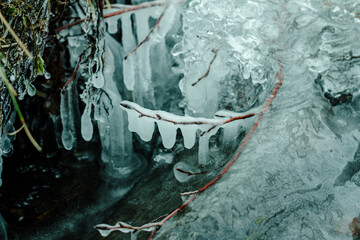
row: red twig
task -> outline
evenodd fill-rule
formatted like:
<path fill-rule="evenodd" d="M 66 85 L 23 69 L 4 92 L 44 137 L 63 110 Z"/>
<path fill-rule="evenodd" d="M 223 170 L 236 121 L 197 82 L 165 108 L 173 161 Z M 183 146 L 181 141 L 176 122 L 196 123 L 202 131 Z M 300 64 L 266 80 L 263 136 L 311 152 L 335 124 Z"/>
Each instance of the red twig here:
<path fill-rule="evenodd" d="M 140 42 L 135 48 L 136 49 L 134 49 L 124 57 L 124 61 L 125 60 L 131 55 L 136 52 L 138 48 L 142 46 L 145 42 L 149 41 L 150 37 L 156 28 L 159 26 L 160 22 L 162 19 L 168 7 L 168 4 L 164 9 L 163 11 L 157 20 L 157 21 L 154 26 L 153 26 L 148 34 L 145 38 L 145 39 Z"/>
<path fill-rule="evenodd" d="M 106 14 L 102 17 L 107 18 L 133 11 L 139 10 L 141 9 L 153 7 L 160 6 L 164 5 L 166 2 L 148 2 L 144 3 L 120 10 L 112 13 Z M 80 19 L 74 22 L 58 28 L 57 27 L 56 32 L 59 32 L 63 30 L 71 27 L 81 23 L 85 21 L 90 20 L 90 18 L 86 18 L 84 19 Z"/>
<path fill-rule="evenodd" d="M 61 92 L 64 93 L 64 92 L 67 88 L 70 83 L 71 83 L 73 79 L 76 75 L 80 66 L 82 58 L 84 55 L 87 49 L 86 49 L 80 54 L 79 59 L 79 60 L 73 73 L 62 89 Z"/>
<path fill-rule="evenodd" d="M 191 172 L 178 168 L 176 168 L 176 170 L 182 173 L 184 173 L 188 175 L 188 176 L 195 175 L 199 175 L 204 174 L 210 172 L 210 171 L 195 172 Z"/>
<path fill-rule="evenodd" d="M 217 56 L 218 50 L 219 49 L 213 49 L 211 50 L 214 54 L 213 58 L 210 62 L 207 70 L 204 75 L 203 75 L 199 78 L 198 78 L 196 82 L 195 82 L 190 85 L 194 86 L 204 78 L 207 77 L 207 76 L 209 73 L 212 65 Z"/>
<path fill-rule="evenodd" d="M 141 9 L 165 5 L 165 2 L 146 2 L 144 3 L 123 9 L 112 13 L 106 14 L 105 13 L 104 18 L 106 18 L 122 14 L 127 12 L 139 10 Z"/>

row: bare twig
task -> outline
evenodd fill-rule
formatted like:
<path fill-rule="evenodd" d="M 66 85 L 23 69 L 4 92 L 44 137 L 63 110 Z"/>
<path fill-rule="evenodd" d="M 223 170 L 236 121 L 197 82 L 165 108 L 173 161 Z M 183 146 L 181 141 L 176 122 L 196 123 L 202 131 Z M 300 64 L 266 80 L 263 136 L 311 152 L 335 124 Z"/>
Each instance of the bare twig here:
<path fill-rule="evenodd" d="M 11 27 L 5 18 L 0 11 L 0 19 L 9 31 L 10 33 L 18 44 L 23 50 L 27 56 L 31 59 L 33 59 L 33 57 L 32 55 L 21 40 L 20 39 Z"/>
<path fill-rule="evenodd" d="M 210 71 L 212 65 L 217 56 L 218 50 L 219 49 L 213 49 L 211 50 L 214 54 L 214 55 L 212 59 L 209 64 L 208 68 L 204 75 L 203 75 L 199 78 L 198 78 L 196 82 L 192 83 L 191 86 L 194 86 L 204 78 L 207 77 Z"/>
<path fill-rule="evenodd" d="M 69 84 L 71 83 L 73 79 L 76 75 L 80 66 L 82 58 L 84 55 L 87 49 L 86 49 L 80 54 L 79 59 L 79 60 L 73 73 L 62 89 L 61 92 L 64 93 L 66 89 L 67 89 Z"/>
<path fill-rule="evenodd" d="M 137 5 L 132 6 L 115 12 L 103 15 L 104 19 L 129 12 L 136 11 L 141 9 L 165 5 L 166 2 L 164 1 L 156 1 L 152 2 L 147 2 Z M 80 19 L 74 22 L 58 28 L 57 27 L 56 32 L 59 32 L 63 30 L 79 24 L 90 19 L 86 18 L 87 19 Z"/>
<path fill-rule="evenodd" d="M 162 19 L 165 13 L 168 8 L 168 4 L 164 9 L 163 11 L 157 20 L 157 21 L 154 26 L 153 26 L 148 34 L 145 38 L 145 39 L 140 42 L 135 48 L 136 49 L 134 49 L 124 57 L 124 61 L 125 60 L 131 55 L 136 52 L 138 48 L 142 46 L 145 42 L 149 41 L 150 37 L 156 28 L 159 26 L 160 22 Z"/>
<path fill-rule="evenodd" d="M 10 43 L 12 44 L 8 44 L 0 45 L 0 49 L 1 47 L 2 49 L 12 47 L 18 45 L 18 43 Z"/>

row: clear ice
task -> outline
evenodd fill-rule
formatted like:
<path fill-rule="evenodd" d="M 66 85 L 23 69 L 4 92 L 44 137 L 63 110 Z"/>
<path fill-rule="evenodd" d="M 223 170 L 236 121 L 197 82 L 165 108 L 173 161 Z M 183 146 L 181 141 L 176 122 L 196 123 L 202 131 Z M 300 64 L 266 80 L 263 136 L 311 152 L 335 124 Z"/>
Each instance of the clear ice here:
<path fill-rule="evenodd" d="M 235 146 L 240 134 L 249 130 L 258 117 L 262 106 L 271 95 L 281 63 L 283 67 L 283 85 L 238 160 L 223 178 L 191 203 L 191 211 L 182 212 L 163 226 L 156 237 L 166 239 L 352 239 L 348 225 L 353 218 L 359 216 L 360 176 L 360 40 L 360 5 L 357 0 L 296 1 L 224 0 L 188 0 L 182 7 L 172 1 L 159 24 L 147 40 L 135 52 L 131 53 L 147 36 L 164 9 L 160 6 L 127 13 L 100 21 L 104 31 L 98 35 L 96 53 L 81 76 L 87 78 L 86 86 L 80 97 L 86 106 L 81 116 L 77 116 L 73 103 L 76 93 L 71 90 L 61 96 L 62 139 L 65 149 L 74 148 L 76 141 L 75 120 L 81 120 L 81 136 L 90 142 L 97 126 L 102 147 L 101 157 L 107 173 L 112 177 L 128 179 L 135 170 L 144 166 L 144 158 L 134 153 L 132 132 L 137 133 L 142 141 L 150 141 L 158 130 L 164 148 L 173 149 L 180 144 L 189 149 L 198 143 L 198 166 L 208 165 L 219 157 L 209 144 L 210 138 L 220 129 L 221 133 L 212 137 L 221 139 L 221 147 L 231 149 Z M 69 37 L 70 65 L 75 67 L 79 56 L 84 49 L 85 39 Z M 174 162 L 174 176 L 180 182 L 187 182 L 191 177 L 176 170 L 198 171 L 191 166 L 170 157 L 171 161 L 158 160 L 167 164 Z M 242 115 L 255 112 L 254 118 L 217 126 L 225 117 Z M 11 151 L 7 135 L 1 134 L 2 154 Z M 92 29 L 84 22 L 82 29 L 91 35 Z M 189 124 L 188 123 L 207 120 L 209 124 Z M 101 230 L 101 235 L 108 235 L 111 231 Z M 215 126 L 208 134 L 199 134 Z M 114 37 L 121 30 L 121 40 Z M 181 134 L 182 142 L 176 140 Z M 131 232 L 125 227 L 122 232 Z M 117 10 L 106 9 L 107 13 Z"/>

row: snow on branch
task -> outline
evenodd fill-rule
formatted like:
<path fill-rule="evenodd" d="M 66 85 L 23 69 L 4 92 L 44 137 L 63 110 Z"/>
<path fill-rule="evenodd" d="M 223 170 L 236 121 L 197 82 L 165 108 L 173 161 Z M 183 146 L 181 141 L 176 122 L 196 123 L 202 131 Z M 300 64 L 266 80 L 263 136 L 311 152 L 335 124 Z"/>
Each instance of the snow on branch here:
<path fill-rule="evenodd" d="M 220 117 L 221 114 L 216 114 L 217 118 L 212 119 L 202 118 L 197 118 L 186 116 L 180 116 L 163 111 L 156 111 L 147 109 L 140 106 L 138 104 L 127 101 L 123 101 L 119 104 L 128 113 L 129 129 L 130 131 L 135 132 L 145 141 L 149 141 L 152 137 L 154 129 L 154 123 L 157 123 L 163 142 L 164 147 L 169 148 L 173 147 L 176 139 L 176 132 L 179 127 L 181 131 L 184 139 L 184 144 L 186 148 L 191 148 L 195 143 L 196 133 L 199 129 L 201 132 L 200 136 L 210 133 L 211 135 L 215 134 L 220 127 L 224 128 L 229 123 L 238 120 L 249 118 L 256 115 L 252 113 L 241 116 L 229 116 L 229 114 Z"/>

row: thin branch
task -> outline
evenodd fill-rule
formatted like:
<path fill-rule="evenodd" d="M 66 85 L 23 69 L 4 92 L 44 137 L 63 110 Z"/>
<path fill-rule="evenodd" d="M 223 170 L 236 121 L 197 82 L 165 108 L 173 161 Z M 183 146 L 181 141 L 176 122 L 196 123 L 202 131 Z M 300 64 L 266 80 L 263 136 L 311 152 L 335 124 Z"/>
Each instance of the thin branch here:
<path fill-rule="evenodd" d="M 133 50 L 124 57 L 124 61 L 125 60 L 131 55 L 136 52 L 138 48 L 142 46 L 145 42 L 149 41 L 150 37 L 154 31 L 159 25 L 165 13 L 168 8 L 169 5 L 167 5 L 164 9 L 163 11 L 157 20 L 157 21 L 154 26 L 153 26 L 148 34 L 145 38 L 145 39 L 140 42 Z"/>
<path fill-rule="evenodd" d="M 33 59 L 33 57 L 32 55 L 21 40 L 20 39 L 11 27 L 5 18 L 0 11 L 0 19 L 9 31 L 10 33 L 18 44 L 23 50 L 27 56 L 31 59 Z"/>
<path fill-rule="evenodd" d="M 252 113 L 241 116 L 232 117 L 226 120 L 220 119 L 215 119 L 197 118 L 180 116 L 172 114 L 167 113 L 162 111 L 153 111 L 142 107 L 137 104 L 127 101 L 122 101 L 120 104 L 123 108 L 135 111 L 135 112 L 139 113 L 139 117 L 145 117 L 153 119 L 171 123 L 175 125 L 210 125 L 210 127 L 199 135 L 202 136 L 216 128 L 216 127 L 224 125 L 234 121 L 239 120 L 246 119 L 254 116 L 256 114 Z M 168 117 L 161 116 L 166 114 Z"/>
<path fill-rule="evenodd" d="M 156 120 L 160 120 L 172 123 L 176 125 L 206 125 L 204 124 L 218 125 L 225 124 L 236 120 L 249 118 L 250 117 L 254 116 L 256 114 L 251 113 L 243 116 L 238 116 L 227 120 L 215 119 L 198 118 L 186 117 L 179 116 L 172 114 L 167 114 L 170 116 L 174 116 L 174 118 L 170 117 L 166 118 L 167 117 L 163 117 L 159 114 L 155 114 L 155 116 L 145 113 L 138 109 L 137 107 L 144 109 L 142 110 L 153 111 L 143 108 L 136 104 L 128 101 L 123 101 L 119 104 L 123 107 L 127 109 L 133 110 L 139 113 L 139 117 L 144 117 L 151 118 Z M 179 121 L 175 120 L 180 118 L 181 119 L 182 118 L 191 119 L 193 120 L 187 120 Z M 162 111 L 158 111 L 156 112 L 160 112 Z"/>
<path fill-rule="evenodd" d="M 211 170 L 207 171 L 197 172 L 191 172 L 178 168 L 176 168 L 176 170 L 182 173 L 184 173 L 188 175 L 189 176 L 195 175 L 199 175 L 211 172 Z"/>
<path fill-rule="evenodd" d="M 161 6 L 165 5 L 166 2 L 162 1 L 158 1 L 160 2 L 148 2 L 137 5 L 132 6 L 112 13 L 106 14 L 103 17 L 104 19 L 129 12 L 152 7 Z M 86 18 L 85 19 L 81 19 L 77 20 L 76 21 L 56 29 L 56 32 L 59 32 L 63 30 L 79 24 L 90 19 Z"/>
<path fill-rule="evenodd" d="M 219 49 L 213 49 L 211 50 L 214 54 L 214 55 L 212 59 L 209 64 L 208 68 L 204 75 L 203 75 L 199 78 L 198 78 L 196 82 L 192 83 L 191 86 L 194 86 L 203 79 L 208 76 L 209 73 L 212 65 L 217 56 L 218 50 Z"/>
<path fill-rule="evenodd" d="M 18 43 L 10 43 L 12 44 L 8 44 L 0 45 L 0 49 L 1 47 L 2 49 L 12 47 L 18 45 Z"/>
<path fill-rule="evenodd" d="M 272 91 L 271 95 L 266 102 L 263 107 L 260 113 L 259 117 L 249 132 L 248 132 L 243 141 L 232 158 L 227 164 L 225 168 L 214 178 L 209 182 L 201 188 L 195 191 L 184 193 L 181 195 L 194 195 L 186 201 L 173 211 L 166 217 L 162 221 L 143 225 L 139 227 L 133 227 L 128 224 L 126 229 L 130 228 L 134 230 L 142 230 L 147 231 L 151 230 L 152 232 L 151 236 L 147 239 L 152 239 L 156 233 L 160 230 L 161 226 L 175 215 L 190 203 L 196 199 L 199 195 L 222 178 L 224 174 L 226 174 L 231 167 L 239 158 L 244 148 L 248 142 L 250 138 L 258 126 L 269 106 L 276 96 L 278 91 L 282 85 L 283 75 L 283 65 L 280 59 L 276 58 L 280 65 L 280 68 L 276 75 L 278 81 Z M 119 222 L 116 226 L 112 226 L 101 224 L 94 227 L 97 229 L 102 230 L 106 230 L 110 231 L 117 230 L 121 231 L 124 230 L 123 225 L 119 226 Z"/>
<path fill-rule="evenodd" d="M 79 60 L 73 73 L 62 89 L 61 92 L 64 93 L 66 89 L 67 89 L 69 84 L 71 83 L 73 79 L 76 75 L 80 66 L 82 58 L 84 55 L 87 49 L 86 49 L 80 54 L 79 59 Z"/>
<path fill-rule="evenodd" d="M 59 32 L 63 30 L 79 24 L 90 19 L 86 18 L 85 19 L 81 19 L 77 20 L 76 21 L 61 27 L 57 28 L 56 31 L 57 32 Z"/>

